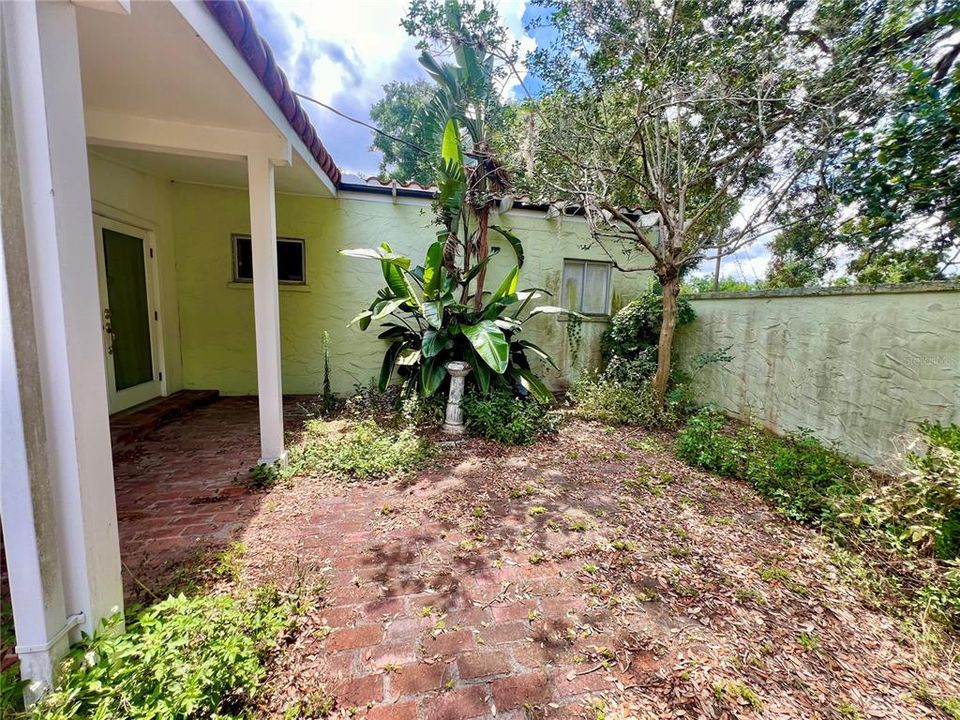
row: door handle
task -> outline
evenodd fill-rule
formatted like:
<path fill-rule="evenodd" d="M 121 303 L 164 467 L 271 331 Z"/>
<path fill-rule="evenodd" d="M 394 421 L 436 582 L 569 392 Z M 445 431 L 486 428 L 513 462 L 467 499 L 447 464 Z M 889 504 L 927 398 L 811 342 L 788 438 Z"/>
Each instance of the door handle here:
<path fill-rule="evenodd" d="M 110 336 L 110 341 L 107 350 L 107 355 L 112 355 L 114 350 L 113 345 L 116 339 L 116 335 L 112 327 L 111 316 L 111 312 L 109 308 L 103 310 L 104 323 L 103 328 L 105 333 Z"/>

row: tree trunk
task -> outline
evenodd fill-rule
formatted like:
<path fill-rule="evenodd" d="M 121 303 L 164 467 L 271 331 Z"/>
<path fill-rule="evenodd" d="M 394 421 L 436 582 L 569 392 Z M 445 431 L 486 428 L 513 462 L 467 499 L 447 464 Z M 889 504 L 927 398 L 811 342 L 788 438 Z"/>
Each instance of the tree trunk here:
<path fill-rule="evenodd" d="M 669 273 L 660 278 L 663 291 L 663 317 L 658 344 L 657 370 L 654 378 L 653 385 L 656 396 L 661 403 L 665 402 L 670 373 L 672 346 L 677 322 L 678 308 L 677 298 L 679 293 L 679 279 L 674 268 Z"/>
<path fill-rule="evenodd" d="M 488 203 L 476 210 L 478 222 L 477 239 L 477 264 L 482 262 L 489 256 L 488 229 L 490 207 Z M 479 311 L 483 305 L 483 290 L 486 272 L 486 266 L 477 274 L 476 283 L 474 305 L 476 311 Z"/>

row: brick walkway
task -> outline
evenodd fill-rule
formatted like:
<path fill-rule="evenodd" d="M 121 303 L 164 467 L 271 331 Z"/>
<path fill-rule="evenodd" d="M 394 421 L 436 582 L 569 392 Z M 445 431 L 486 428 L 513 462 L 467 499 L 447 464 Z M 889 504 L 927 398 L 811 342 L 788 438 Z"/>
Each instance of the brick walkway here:
<path fill-rule="evenodd" d="M 426 506 L 454 485 L 437 473 L 402 491 L 394 485 L 350 486 L 344 494 L 322 496 L 305 508 L 279 488 L 270 494 L 251 493 L 244 484 L 258 448 L 255 400 L 227 398 L 156 431 L 116 461 L 116 480 L 121 542 L 128 593 L 137 596 L 141 582 L 158 589 L 200 549 L 222 548 L 234 538 L 244 541 L 252 569 L 307 559 L 327 576 L 326 604 L 319 619 L 326 639 L 301 639 L 300 658 L 335 693 L 339 708 L 358 707 L 371 719 L 402 718 L 433 720 L 495 716 L 500 718 L 523 717 L 524 706 L 551 707 L 553 715 L 585 693 L 608 688 L 619 679 L 597 663 L 611 639 L 598 633 L 603 618 L 585 613 L 586 603 L 575 560 L 548 566 L 529 564 L 526 553 L 500 553 L 494 561 L 469 551 L 476 534 L 454 519 L 412 522 L 398 511 L 403 504 Z M 503 537 L 488 539 L 488 544 L 507 545 L 522 535 L 525 516 L 521 513 Z M 287 405 L 290 429 L 298 424 L 294 404 Z M 281 513 L 284 524 L 278 529 L 274 518 Z"/>

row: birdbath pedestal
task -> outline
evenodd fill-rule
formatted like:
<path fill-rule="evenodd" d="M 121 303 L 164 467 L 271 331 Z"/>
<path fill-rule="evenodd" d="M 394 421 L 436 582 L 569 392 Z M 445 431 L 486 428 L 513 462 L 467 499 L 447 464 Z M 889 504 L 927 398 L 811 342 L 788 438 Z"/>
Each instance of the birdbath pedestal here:
<path fill-rule="evenodd" d="M 450 376 L 448 399 L 446 408 L 445 421 L 442 428 L 445 433 L 457 435 L 464 433 L 464 422 L 463 411 L 461 405 L 465 387 L 465 378 L 471 369 L 469 363 L 461 361 L 451 361 L 445 366 Z"/>

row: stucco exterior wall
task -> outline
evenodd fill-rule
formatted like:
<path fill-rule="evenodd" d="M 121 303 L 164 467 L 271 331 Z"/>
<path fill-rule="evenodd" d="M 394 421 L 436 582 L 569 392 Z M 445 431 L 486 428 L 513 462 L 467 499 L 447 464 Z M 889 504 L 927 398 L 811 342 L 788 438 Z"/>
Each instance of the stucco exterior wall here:
<path fill-rule="evenodd" d="M 106 159 L 91 150 L 88 154 L 92 198 L 94 212 L 115 220 L 154 232 L 156 248 L 155 266 L 159 287 L 160 322 L 163 341 L 164 369 L 167 394 L 171 393 L 184 387 L 181 360 L 176 254 L 174 238 L 173 207 L 170 184 L 156 177 Z"/>
<path fill-rule="evenodd" d="M 808 427 L 818 439 L 831 443 L 847 455 L 878 466 L 891 459 L 918 421 L 960 422 L 960 284 L 935 284 L 822 289 L 760 293 L 712 293 L 691 297 L 698 319 L 680 331 L 677 344 L 681 363 L 693 373 L 698 400 L 717 404 L 735 416 L 753 418 L 778 433 Z M 697 355 L 727 347 L 733 361 L 695 369 Z"/>
<path fill-rule="evenodd" d="M 365 384 L 378 373 L 385 344 L 377 339 L 374 325 L 365 332 L 347 323 L 368 306 L 375 293 L 384 283 L 378 263 L 338 255 L 341 248 L 378 246 L 383 240 L 418 263 L 436 235 L 429 203 L 409 200 L 393 204 L 388 197 L 345 196 L 335 199 L 277 195 L 277 234 L 305 239 L 307 286 L 280 285 L 280 304 L 284 393 L 318 393 L 323 381 L 322 332 L 330 334 L 331 380 L 334 392 L 348 393 L 356 383 Z M 177 276 L 184 383 L 188 388 L 215 388 L 226 394 L 256 393 L 252 285 L 232 282 L 232 234 L 249 232 L 247 194 L 242 190 L 174 183 L 172 189 L 176 243 Z M 606 260 L 601 250 L 580 248 L 588 242 L 586 222 L 578 218 L 546 219 L 543 213 L 512 211 L 491 221 L 512 228 L 525 244 L 526 260 L 521 275 L 520 287 L 545 287 L 556 295 L 541 302 L 558 305 L 563 258 Z M 559 386 L 595 361 L 602 322 L 584 321 L 579 352 L 575 362 L 567 340 L 566 325 L 547 315 L 533 319 L 524 334 L 552 354 L 563 372 L 541 369 L 548 382 Z M 614 310 L 644 290 L 652 277 L 649 273 L 613 273 L 613 304 Z M 486 286 L 496 288 L 514 259 L 508 243 L 502 242 L 503 251 L 491 264 Z"/>

